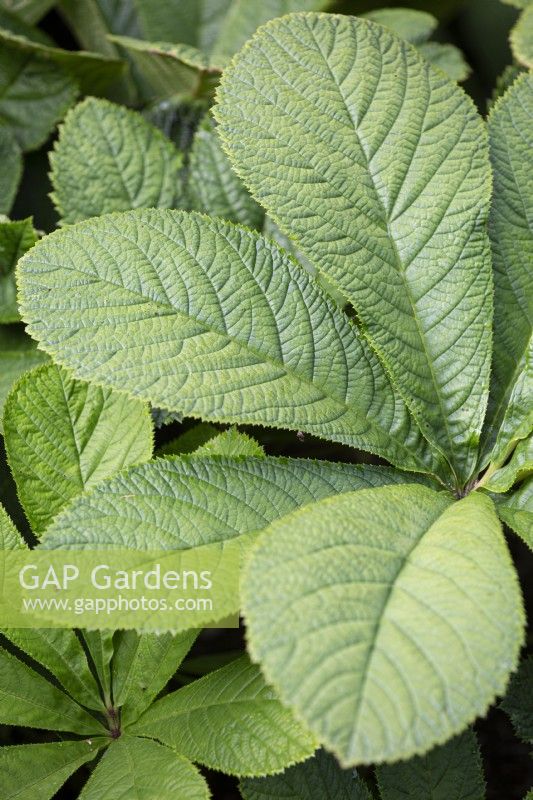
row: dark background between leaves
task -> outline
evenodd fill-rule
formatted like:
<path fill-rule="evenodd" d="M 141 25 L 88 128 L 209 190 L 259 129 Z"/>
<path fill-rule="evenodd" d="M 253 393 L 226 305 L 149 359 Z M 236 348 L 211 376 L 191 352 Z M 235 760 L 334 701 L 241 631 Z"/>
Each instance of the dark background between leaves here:
<path fill-rule="evenodd" d="M 518 15 L 516 11 L 497 0 L 339 0 L 331 10 L 353 13 L 386 6 L 402 5 L 429 11 L 440 18 L 440 26 L 436 38 L 455 43 L 462 49 L 474 72 L 464 86 L 484 114 L 498 76 L 512 59 L 507 40 L 509 30 Z M 486 718 L 475 723 L 481 748 L 487 784 L 487 800 L 521 800 L 533 782 L 533 766 L 529 756 L 529 746 L 517 740 L 505 714 L 496 706 L 491 709 Z M 15 219 L 33 215 L 36 227 L 47 232 L 54 229 L 57 222 L 57 215 L 48 197 L 50 187 L 47 175 L 49 143 L 42 150 L 26 155 L 23 181 L 11 215 Z M 307 436 L 302 441 L 292 432 L 272 432 L 259 429 L 248 429 L 249 433 L 259 440 L 269 454 L 348 461 L 380 461 L 351 449 L 319 441 Z M 204 631 L 194 647 L 193 655 L 221 653 L 242 649 L 245 632 L 236 630 L 220 631 Z M 508 540 L 526 595 L 525 600 L 529 619 L 533 604 L 533 556 L 513 533 L 508 532 Z M 29 534 L 5 460 L 5 454 L 0 442 L 0 499 L 21 530 Z M 235 779 L 205 770 L 214 800 L 238 800 L 240 796 Z M 56 735 L 0 726 L 0 745 L 54 740 Z M 77 49 L 77 44 L 56 13 L 51 11 L 40 24 L 60 45 L 69 49 Z M 86 768 L 73 775 L 56 796 L 57 800 L 69 800 L 76 798 L 90 771 Z M 186 423 L 168 425 L 157 432 L 157 445 L 163 444 L 188 428 Z M 175 688 L 188 677 L 178 675 L 173 682 Z M 529 633 L 528 650 L 532 650 L 533 640 Z M 364 770 L 365 775 L 372 782 L 372 772 Z"/>

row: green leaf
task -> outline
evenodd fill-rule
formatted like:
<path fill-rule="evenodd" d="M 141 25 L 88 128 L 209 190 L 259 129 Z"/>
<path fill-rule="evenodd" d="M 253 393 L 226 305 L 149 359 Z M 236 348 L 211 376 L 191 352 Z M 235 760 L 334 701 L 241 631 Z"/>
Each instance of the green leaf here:
<path fill-rule="evenodd" d="M 31 218 L 15 221 L 4 220 L 0 219 L 0 324 L 15 322 L 20 319 L 18 311 L 16 296 L 15 269 L 18 259 L 36 243 L 36 236 Z"/>
<path fill-rule="evenodd" d="M 354 324 L 327 298 L 306 273 L 272 243 L 246 229 L 195 214 L 159 209 L 123 213 L 88 221 L 45 237 L 19 264 L 19 308 L 32 333 L 44 349 L 80 377 L 127 390 L 161 408 L 213 421 L 260 424 L 303 431 L 375 452 L 398 465 L 427 472 L 439 465 L 387 374 Z"/>
<path fill-rule="evenodd" d="M 0 647 L 0 724 L 25 726 L 47 730 L 68 731 L 80 734 L 103 734 L 105 730 L 97 720 L 65 694 L 32 669 Z"/>
<path fill-rule="evenodd" d="M 529 5 L 521 14 L 517 23 L 512 30 L 510 36 L 510 42 L 512 51 L 515 58 L 519 63 L 529 69 L 533 69 L 533 6 Z"/>
<path fill-rule="evenodd" d="M 102 746 L 100 741 L 67 741 L 50 743 L 3 747 L 0 748 L 0 772 L 2 776 L 2 800 L 33 800 L 37 797 L 41 800 L 49 800 L 54 797 L 68 777 L 84 764 L 93 760 Z"/>
<path fill-rule="evenodd" d="M 199 423 L 170 441 L 159 447 L 156 451 L 156 455 L 161 456 L 188 454 L 192 452 L 219 434 L 219 429 L 207 423 Z"/>
<path fill-rule="evenodd" d="M 265 455 L 263 448 L 253 439 L 249 436 L 234 429 L 229 429 L 211 438 L 195 450 L 195 455 L 220 455 L 230 457 L 261 457 Z"/>
<path fill-rule="evenodd" d="M 59 137 L 50 156 L 52 182 L 54 189 L 52 199 L 64 222 L 72 223 L 109 212 L 148 207 L 171 207 L 177 203 L 180 194 L 182 157 L 171 142 L 137 113 L 101 99 L 88 98 L 70 111 L 60 129 Z"/>
<path fill-rule="evenodd" d="M 300 459 L 207 457 L 191 455 L 180 458 L 162 459 L 132 469 L 94 487 L 92 491 L 77 498 L 55 519 L 42 538 L 41 546 L 50 549 L 65 547 L 81 549 L 124 547 L 134 549 L 187 549 L 229 539 L 261 530 L 274 520 L 308 503 L 339 493 L 383 484 L 413 481 L 411 476 L 386 468 Z"/>
<path fill-rule="evenodd" d="M 22 326 L 14 325 L 12 326 L 0 326 L 0 433 L 3 433 L 3 410 L 6 399 L 14 383 L 27 371 L 48 361 L 48 356 L 41 351 L 37 350 L 37 343 L 24 333 Z"/>
<path fill-rule="evenodd" d="M 413 44 L 417 45 L 427 41 L 437 28 L 438 20 L 432 15 L 426 12 L 408 8 L 383 8 L 368 12 L 362 16 L 384 26 L 401 38 Z"/>
<path fill-rule="evenodd" d="M 209 800 L 209 792 L 205 780 L 189 761 L 171 750 L 153 741 L 123 736 L 109 746 L 80 795 L 80 800 L 123 800 L 128 797 L 137 800 L 161 800 L 166 797 L 175 800 Z"/>
<path fill-rule="evenodd" d="M 353 770 L 342 770 L 333 756 L 320 749 L 311 759 L 291 767 L 281 774 L 261 778 L 243 779 L 240 783 L 240 790 L 244 800 L 371 800 L 371 796 L 364 783 Z"/>
<path fill-rule="evenodd" d="M 279 772 L 285 767 L 310 756 L 316 748 L 316 741 L 292 717 L 291 713 L 280 703 L 272 689 L 266 685 L 257 666 L 253 665 L 243 656 L 218 670 L 164 697 L 151 706 L 130 729 L 138 735 L 153 737 L 176 749 L 191 759 L 211 768 L 230 774 L 255 776 Z"/>
<path fill-rule="evenodd" d="M 489 458 L 498 466 L 503 464 L 517 439 L 527 436 L 533 427 L 533 413 L 530 396 L 533 389 L 533 299 L 530 287 L 530 265 L 533 258 L 533 185 L 530 154 L 533 143 L 530 121 L 533 114 L 533 75 L 525 74 L 518 78 L 491 110 L 488 123 L 491 158 L 494 176 L 494 195 L 489 223 L 493 255 L 495 288 L 494 349 L 492 382 L 489 403 L 484 464 Z"/>
<path fill-rule="evenodd" d="M 489 480 L 484 485 L 487 490 L 494 492 L 506 492 L 516 483 L 529 475 L 533 472 L 533 435 L 527 439 L 520 441 L 516 447 L 509 462 L 503 467 L 495 472 Z"/>
<path fill-rule="evenodd" d="M 296 245 L 352 301 L 361 322 L 428 437 L 447 455 L 462 485 L 472 472 L 486 404 L 490 368 L 492 300 L 491 264 L 486 229 L 491 181 L 483 122 L 467 95 L 419 56 L 414 48 L 374 22 L 342 16 L 305 14 L 277 19 L 262 28 L 225 71 L 214 112 L 231 162 L 252 193 Z"/>
<path fill-rule="evenodd" d="M 5 124 L 0 124 L 0 162 L 2 165 L 2 170 L 0 174 L 0 214 L 8 214 L 13 204 L 22 175 L 23 163 L 20 149 L 11 131 Z"/>
<path fill-rule="evenodd" d="M 169 634 L 140 634 L 130 631 L 117 631 L 112 665 L 113 702 L 115 706 L 121 708 L 121 721 L 124 726 L 136 720 L 145 709 L 149 706 L 175 673 L 197 637 L 199 631 L 189 631 L 175 635 Z"/>
<path fill-rule="evenodd" d="M 501 495 L 497 495 L 493 498 L 496 503 L 499 516 L 516 534 L 520 536 L 529 547 L 533 550 L 533 477 L 521 484 L 519 489 L 507 496 Z"/>
<path fill-rule="evenodd" d="M 450 79 L 459 83 L 464 81 L 469 77 L 471 70 L 462 53 L 458 48 L 449 43 L 428 42 L 420 45 L 418 49 L 421 54 L 434 66 L 442 70 Z"/>
<path fill-rule="evenodd" d="M 4 41 L 0 50 L 0 122 L 10 130 L 21 149 L 25 151 L 36 149 L 45 142 L 52 130 L 75 99 L 78 90 L 75 82 L 62 67 L 44 59 L 39 55 L 19 49 L 15 44 Z"/>
<path fill-rule="evenodd" d="M 8 11 L 16 15 L 27 24 L 36 24 L 55 4 L 56 0 L 1 0 L 0 5 Z"/>
<path fill-rule="evenodd" d="M 223 152 L 219 138 L 208 117 L 195 135 L 189 159 L 187 194 L 191 209 L 216 217 L 220 217 L 258 230 L 262 227 L 264 212 L 251 197 L 241 181 L 233 171 L 225 153 Z"/>
<path fill-rule="evenodd" d="M 27 546 L 7 513 L 1 503 L 0 505 L 0 550 L 25 549 Z"/>
<path fill-rule="evenodd" d="M 281 519 L 264 532 L 253 550 L 241 584 L 243 606 L 248 625 L 248 642 L 253 658 L 261 663 L 267 678 L 279 691 L 282 702 L 291 705 L 316 735 L 346 765 L 400 760 L 424 752 L 462 730 L 505 690 L 509 672 L 515 667 L 523 638 L 523 609 L 517 578 L 490 499 L 475 492 L 456 504 L 446 495 L 421 486 L 390 486 L 328 498 Z"/>
<path fill-rule="evenodd" d="M 507 693 L 503 700 L 501 705 L 511 719 L 515 730 L 518 736 L 527 741 L 533 742 L 533 656 L 529 656 L 522 661 L 518 670 L 512 677 Z"/>
<path fill-rule="evenodd" d="M 439 747 L 436 747 L 424 756 L 419 756 L 404 762 L 377 767 L 377 777 L 382 800 L 456 800 L 485 800 L 485 785 L 479 747 L 474 732 L 470 729 Z"/>
<path fill-rule="evenodd" d="M 24 375 L 16 385 L 6 401 L 4 416 L 4 433 L 8 460 L 16 482 L 21 503 L 36 534 L 40 535 L 63 507 L 75 496 L 126 467 L 149 460 L 152 454 L 152 427 L 147 405 L 118 392 L 73 379 L 66 370 L 51 364 Z"/>
<path fill-rule="evenodd" d="M 163 5 L 157 0 L 134 0 L 143 34 L 141 38 L 152 40 L 165 40 L 171 42 L 180 42 L 197 48 L 207 53 L 211 51 L 217 37 L 220 26 L 233 0 L 167 0 Z"/>
<path fill-rule="evenodd" d="M 112 707 L 111 676 L 111 664 L 114 652 L 113 632 L 109 630 L 83 630 L 82 635 L 86 644 L 96 672 L 102 691 L 105 704 L 108 709 Z"/>

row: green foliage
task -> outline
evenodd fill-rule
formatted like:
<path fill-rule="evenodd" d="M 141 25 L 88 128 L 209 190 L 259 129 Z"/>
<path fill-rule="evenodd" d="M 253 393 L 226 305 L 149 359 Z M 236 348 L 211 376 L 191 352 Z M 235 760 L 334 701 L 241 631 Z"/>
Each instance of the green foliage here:
<path fill-rule="evenodd" d="M 510 42 L 513 54 L 518 63 L 529 69 L 533 69 L 533 6 L 529 5 L 522 13 L 516 25 L 511 32 L 510 38 Z"/>
<path fill-rule="evenodd" d="M 2 171 L 0 174 L 0 214 L 7 214 L 10 212 L 19 184 L 22 172 L 22 159 L 20 149 L 12 133 L 6 125 L 2 124 L 0 127 L 0 163 L 2 163 Z"/>
<path fill-rule="evenodd" d="M 3 433 L 3 412 L 5 401 L 14 383 L 27 371 L 48 361 L 46 354 L 37 349 L 36 342 L 24 333 L 22 326 L 0 326 L 0 433 Z"/>
<path fill-rule="evenodd" d="M 526 543 L 533 551 L 533 476 L 525 480 L 519 488 L 507 495 L 500 495 L 496 496 L 497 508 L 500 518 L 519 535 L 523 538 Z"/>
<path fill-rule="evenodd" d="M 526 741 L 533 742 L 533 657 L 531 656 L 523 660 L 518 670 L 512 677 L 508 692 L 501 705 L 510 717 L 518 735 Z"/>
<path fill-rule="evenodd" d="M 11 323 L 20 320 L 16 298 L 15 267 L 20 257 L 36 243 L 36 236 L 31 218 L 17 221 L 11 221 L 0 218 L 0 324 Z"/>

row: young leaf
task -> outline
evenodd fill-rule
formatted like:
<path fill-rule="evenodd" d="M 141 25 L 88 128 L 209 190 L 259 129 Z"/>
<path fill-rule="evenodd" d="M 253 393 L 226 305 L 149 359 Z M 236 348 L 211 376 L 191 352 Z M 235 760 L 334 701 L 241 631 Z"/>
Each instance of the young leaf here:
<path fill-rule="evenodd" d="M 220 455 L 230 457 L 261 457 L 265 455 L 263 448 L 253 439 L 247 435 L 231 428 L 211 438 L 195 450 L 195 455 Z"/>
<path fill-rule="evenodd" d="M 117 632 L 112 665 L 113 702 L 115 707 L 121 707 L 121 724 L 127 724 L 136 720 L 145 709 L 149 706 L 175 673 L 197 637 L 198 631 L 189 631 L 175 635 L 169 634 L 138 634 L 132 630 Z"/>
<path fill-rule="evenodd" d="M 495 495 L 494 499 L 497 505 L 497 510 L 500 517 L 516 534 L 520 536 L 529 547 L 533 550 L 533 477 L 521 484 L 519 489 L 507 496 L 501 495 Z"/>
<path fill-rule="evenodd" d="M 369 20 L 331 15 L 300 14 L 273 21 L 262 28 L 225 71 L 214 112 L 231 161 L 253 195 L 317 268 L 325 272 L 354 305 L 361 321 L 427 435 L 449 457 L 460 485 L 472 473 L 487 399 L 491 349 L 492 285 L 490 255 L 486 230 L 491 184 L 484 126 L 469 97 L 417 54 L 415 48 Z"/>
<path fill-rule="evenodd" d="M 523 610 L 518 582 L 490 498 L 474 493 L 455 504 L 448 496 L 420 486 L 391 486 L 342 495 L 312 504 L 276 522 L 263 533 L 253 551 L 241 585 L 251 653 L 262 665 L 268 680 L 279 690 L 282 702 L 289 704 L 345 766 L 402 759 L 424 752 L 462 730 L 505 689 L 509 672 L 514 668 L 523 639 Z"/>
<path fill-rule="evenodd" d="M 14 383 L 27 371 L 48 361 L 48 356 L 43 352 L 37 349 L 37 344 L 25 334 L 22 326 L 0 326 L 0 433 L 3 433 L 3 410 L 6 399 Z"/>
<path fill-rule="evenodd" d="M 129 730 L 135 734 L 155 738 L 176 749 L 192 760 L 229 774 L 256 776 L 278 772 L 285 767 L 309 757 L 316 749 L 316 740 L 292 718 L 291 713 L 281 705 L 272 689 L 266 685 L 258 668 L 244 656 L 224 667 L 164 697 L 151 706 Z"/>
<path fill-rule="evenodd" d="M 129 797 L 138 800 L 161 800 L 166 797 L 175 800 L 209 800 L 209 791 L 204 779 L 190 762 L 168 748 L 151 740 L 122 736 L 109 746 L 80 795 L 80 800 L 124 800 Z"/>
<path fill-rule="evenodd" d="M 125 467 L 144 462 L 151 458 L 153 436 L 150 416 L 146 404 L 117 392 L 73 379 L 66 370 L 51 364 L 24 375 L 16 385 L 6 401 L 4 416 L 4 434 L 9 463 L 16 481 L 20 500 L 35 533 L 40 535 L 56 515 L 72 498 Z"/>
<path fill-rule="evenodd" d="M 139 114 L 102 99 L 88 98 L 68 113 L 60 129 L 59 137 L 50 156 L 52 182 L 54 189 L 52 199 L 64 222 L 72 223 L 109 212 L 148 207 L 171 207 L 177 203 L 180 193 L 182 157 L 171 142 Z"/>
<path fill-rule="evenodd" d="M 19 307 L 32 335 L 60 362 L 73 369 L 76 375 L 132 392 L 159 407 L 215 421 L 256 423 L 304 431 L 378 453 L 399 466 L 426 471 L 438 468 L 438 462 L 374 353 L 356 328 L 297 265 L 271 241 L 223 221 L 171 210 L 144 210 L 91 220 L 47 236 L 19 264 Z"/>
<path fill-rule="evenodd" d="M 356 774 L 354 770 L 342 770 L 333 756 L 319 749 L 311 759 L 291 767 L 280 774 L 261 778 L 247 778 L 240 781 L 240 790 L 244 800 L 373 800 L 363 781 Z"/>
<path fill-rule="evenodd" d="M 420 45 L 418 49 L 421 54 L 434 66 L 440 69 L 452 80 L 460 83 L 466 80 L 469 76 L 471 71 L 461 51 L 452 44 L 448 43 L 443 44 L 438 42 L 428 42 Z"/>
<path fill-rule="evenodd" d="M 468 728 L 464 733 L 433 749 L 424 756 L 420 756 L 394 764 L 377 767 L 377 778 L 382 800 L 456 800 L 485 800 L 485 785 L 479 747 L 474 732 Z"/>
<path fill-rule="evenodd" d="M 19 184 L 22 174 L 22 158 L 20 149 L 10 129 L 4 124 L 0 124 L 0 162 L 2 165 L 2 169 L 0 173 L 0 214 L 8 214 L 11 209 Z"/>
<path fill-rule="evenodd" d="M 37 797 L 41 800 L 50 800 L 56 793 L 71 774 L 84 764 L 93 760 L 102 744 L 102 740 L 67 741 L 41 744 L 0 747 L 0 770 L 2 785 L 2 800 L 33 800 Z"/>
<path fill-rule="evenodd" d="M 15 221 L 4 220 L 0 218 L 0 324 L 15 322 L 20 319 L 16 298 L 15 267 L 20 257 L 36 243 L 36 236 L 31 218 Z"/>
<path fill-rule="evenodd" d="M 533 183 L 530 154 L 533 143 L 530 121 L 533 114 L 533 76 L 525 73 L 515 81 L 511 87 L 493 107 L 488 120 L 490 151 L 494 175 L 494 195 L 489 223 L 493 255 L 495 286 L 494 349 L 492 383 L 490 392 L 484 463 L 490 458 L 497 466 L 503 464 L 516 440 L 528 435 L 533 425 L 533 411 L 530 397 L 533 390 L 533 302 L 531 289 L 530 264 L 533 257 Z"/>
<path fill-rule="evenodd" d="M 519 442 L 515 449 L 509 462 L 504 466 L 495 472 L 489 480 L 484 485 L 487 490 L 494 492 L 507 492 L 514 484 L 523 479 L 533 472 L 533 434 L 529 437 Z"/>
<path fill-rule="evenodd" d="M 381 8 L 362 15 L 367 19 L 385 26 L 398 36 L 413 44 L 417 45 L 427 41 L 437 28 L 438 20 L 432 15 L 426 12 L 408 8 Z"/>
<path fill-rule="evenodd" d="M 533 742 L 533 655 L 523 660 L 517 672 L 513 675 L 506 695 L 502 701 L 501 705 L 511 719 L 517 735 L 527 741 Z"/>
<path fill-rule="evenodd" d="M 208 118 L 204 122 L 195 135 L 189 158 L 187 194 L 191 208 L 215 217 L 219 217 L 260 230 L 263 222 L 264 212 L 253 199 L 238 177 L 233 171 L 227 157 L 223 151 L 216 131 Z"/>
<path fill-rule="evenodd" d="M 162 459 L 130 470 L 94 487 L 92 491 L 77 498 L 51 524 L 42 539 L 41 546 L 50 549 L 65 547 L 80 549 L 124 547 L 135 549 L 186 549 L 228 539 L 261 530 L 274 520 L 306 504 L 335 494 L 387 483 L 412 482 L 411 476 L 390 469 L 301 459 L 208 457 L 191 455 L 180 458 Z"/>
<path fill-rule="evenodd" d="M 517 23 L 511 32 L 510 39 L 511 49 L 516 60 L 522 65 L 529 69 L 533 69 L 533 6 L 529 5 L 520 16 Z"/>
<path fill-rule="evenodd" d="M 79 734 L 103 734 L 105 730 L 101 723 L 65 694 L 32 669 L 0 647 L 0 724 L 25 726 L 47 730 L 70 731 Z"/>

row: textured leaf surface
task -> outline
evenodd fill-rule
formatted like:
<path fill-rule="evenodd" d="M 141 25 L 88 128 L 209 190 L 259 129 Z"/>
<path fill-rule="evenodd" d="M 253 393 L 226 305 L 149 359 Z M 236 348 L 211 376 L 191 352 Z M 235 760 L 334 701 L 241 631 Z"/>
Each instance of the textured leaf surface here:
<path fill-rule="evenodd" d="M 345 765 L 399 760 L 425 751 L 463 729 L 505 689 L 508 675 L 516 663 L 523 636 L 523 612 L 517 579 L 490 499 L 473 493 L 458 503 L 425 487 L 399 486 L 374 489 L 327 499 L 277 521 L 260 536 L 242 580 L 243 605 L 248 625 L 249 648 L 281 696 Z"/>
<path fill-rule="evenodd" d="M 220 455 L 230 457 L 261 457 L 265 455 L 263 448 L 251 437 L 234 429 L 229 429 L 211 438 L 206 442 L 197 448 L 195 452 L 196 455 Z"/>
<path fill-rule="evenodd" d="M 114 651 L 113 632 L 109 630 L 85 630 L 81 632 L 84 639 L 94 666 L 96 674 L 103 692 L 105 704 L 108 708 L 111 704 L 111 664 Z"/>
<path fill-rule="evenodd" d="M 489 404 L 486 452 L 494 447 L 491 458 L 495 464 L 503 464 L 515 439 L 528 435 L 533 425 L 533 282 L 531 271 L 533 256 L 533 141 L 533 75 L 524 73 L 494 106 L 489 117 L 489 140 L 494 179 L 494 197 L 489 222 L 494 264 L 495 296 L 493 372 Z"/>
<path fill-rule="evenodd" d="M 0 747 L 0 770 L 2 785 L 2 800 L 38 800 L 50 800 L 72 773 L 84 764 L 94 759 L 98 751 L 100 742 L 90 743 L 86 741 L 66 741 L 42 744 Z"/>
<path fill-rule="evenodd" d="M 88 98 L 69 112 L 60 130 L 60 134 L 50 158 L 52 168 L 51 177 L 54 188 L 52 198 L 64 222 L 72 223 L 113 211 L 153 207 L 171 207 L 176 204 L 180 193 L 182 156 L 170 141 L 139 114 L 102 99 Z"/>
<path fill-rule="evenodd" d="M 223 74 L 215 114 L 232 163 L 260 203 L 310 260 L 347 295 L 418 419 L 427 425 L 428 434 L 450 458 L 462 482 L 472 471 L 486 403 L 490 369 L 491 269 L 486 227 L 490 193 L 490 173 L 483 122 L 464 93 L 418 55 L 414 48 L 375 23 L 346 16 L 305 14 L 275 20 L 262 28 Z"/>
<path fill-rule="evenodd" d="M 516 447 L 509 462 L 503 467 L 495 472 L 488 482 L 485 484 L 485 488 L 494 492 L 506 492 L 517 482 L 525 478 L 533 472 L 533 435 L 527 439 L 520 441 Z"/>
<path fill-rule="evenodd" d="M 2 169 L 0 173 L 0 214 L 8 214 L 11 209 L 18 187 L 22 173 L 22 158 L 20 149 L 10 129 L 3 123 L 0 127 L 0 162 L 2 165 Z"/>
<path fill-rule="evenodd" d="M 199 423 L 165 444 L 156 450 L 156 455 L 162 456 L 187 454 L 192 452 L 219 434 L 219 429 L 208 423 Z"/>
<path fill-rule="evenodd" d="M 475 734 L 470 729 L 439 747 L 435 748 L 423 757 L 418 756 L 405 762 L 377 767 L 377 778 L 382 800 L 468 800 L 485 800 L 485 786 L 479 748 Z"/>
<path fill-rule="evenodd" d="M 512 676 L 508 691 L 501 704 L 503 708 L 510 717 L 516 732 L 518 736 L 527 741 L 533 742 L 533 655 L 523 660 L 517 672 Z"/>
<path fill-rule="evenodd" d="M 507 496 L 498 495 L 494 498 L 497 504 L 497 508 L 500 518 L 522 538 L 529 547 L 533 550 L 533 477 L 521 484 L 519 489 Z"/>
<path fill-rule="evenodd" d="M 433 33 L 437 27 L 438 21 L 434 16 L 426 12 L 408 8 L 383 8 L 365 13 L 364 17 L 374 22 L 381 24 L 389 29 L 398 36 L 414 44 L 419 44 L 425 42 Z"/>
<path fill-rule="evenodd" d="M 435 458 L 379 361 L 353 325 L 294 262 L 273 243 L 247 230 L 194 214 L 167 210 L 144 210 L 92 220 L 46 237 L 21 260 L 19 272 L 19 307 L 37 341 L 78 376 L 134 392 L 159 407 L 216 421 L 256 423 L 305 431 L 376 452 L 392 462 L 423 471 L 436 467 Z"/>
<path fill-rule="evenodd" d="M 204 779 L 190 762 L 168 748 L 153 741 L 122 736 L 110 745 L 82 792 L 80 796 L 80 800 L 138 800 L 161 800 L 166 797 L 175 800 L 208 800 L 209 792 Z"/>
<path fill-rule="evenodd" d="M 393 470 L 376 467 L 280 458 L 258 458 L 238 459 L 216 456 L 210 457 L 192 456 L 170 459 L 163 459 L 135 468 L 104 483 L 76 499 L 48 528 L 42 540 L 42 546 L 48 548 L 69 547 L 79 549 L 95 547 L 125 547 L 135 549 L 186 549 L 228 539 L 261 530 L 274 520 L 306 504 L 338 493 L 371 486 L 410 481 L 411 477 Z"/>
<path fill-rule="evenodd" d="M 514 56 L 518 62 L 529 69 L 533 69 L 533 6 L 529 5 L 520 16 L 517 23 L 511 32 L 510 38 L 511 48 Z"/>
<path fill-rule="evenodd" d="M 104 728 L 98 721 L 61 691 L 32 669 L 0 647 L 0 724 L 26 726 L 48 730 L 69 731 L 80 734 L 93 734 L 104 733 Z"/>
<path fill-rule="evenodd" d="M 240 790 L 244 800 L 371 800 L 371 796 L 362 780 L 351 770 L 342 770 L 333 756 L 320 749 L 311 759 L 291 767 L 280 774 L 261 778 L 243 779 L 240 783 Z"/>
<path fill-rule="evenodd" d="M 48 361 L 48 356 L 37 348 L 37 344 L 25 334 L 21 326 L 0 326 L 0 433 L 3 433 L 3 412 L 5 401 L 14 383 L 27 371 Z"/>
<path fill-rule="evenodd" d="M 440 69 L 452 80 L 460 83 L 466 80 L 470 74 L 471 70 L 462 53 L 458 48 L 448 43 L 429 42 L 419 45 L 419 52 L 434 66 Z"/>
<path fill-rule="evenodd" d="M 16 296 L 15 267 L 20 257 L 35 244 L 36 238 L 31 218 L 23 220 L 12 221 L 0 219 L 0 324 L 15 322 L 20 319 L 18 312 Z"/>
<path fill-rule="evenodd" d="M 309 757 L 316 749 L 316 741 L 292 717 L 291 712 L 282 706 L 272 689 L 266 685 L 257 666 L 251 664 L 245 656 L 163 698 L 150 707 L 130 730 L 140 735 L 152 736 L 175 748 L 193 760 L 212 768 L 231 774 L 244 775 L 259 775 L 279 772 L 286 766 Z"/>
<path fill-rule="evenodd" d="M 75 496 L 126 467 L 146 461 L 152 456 L 152 428 L 148 407 L 143 403 L 124 394 L 73 379 L 66 370 L 51 364 L 24 375 L 6 401 L 4 417 L 4 434 L 9 463 L 18 487 L 19 497 L 35 533 L 40 534 L 63 507 Z"/>
<path fill-rule="evenodd" d="M 0 550 L 22 549 L 26 547 L 25 543 L 2 505 L 0 503 Z"/>
<path fill-rule="evenodd" d="M 187 192 L 190 208 L 215 217 L 220 217 L 258 230 L 262 227 L 264 212 L 253 199 L 239 177 L 234 173 L 226 155 L 223 151 L 219 138 L 211 123 L 207 119 L 196 133 L 189 157 L 188 181 Z"/>

